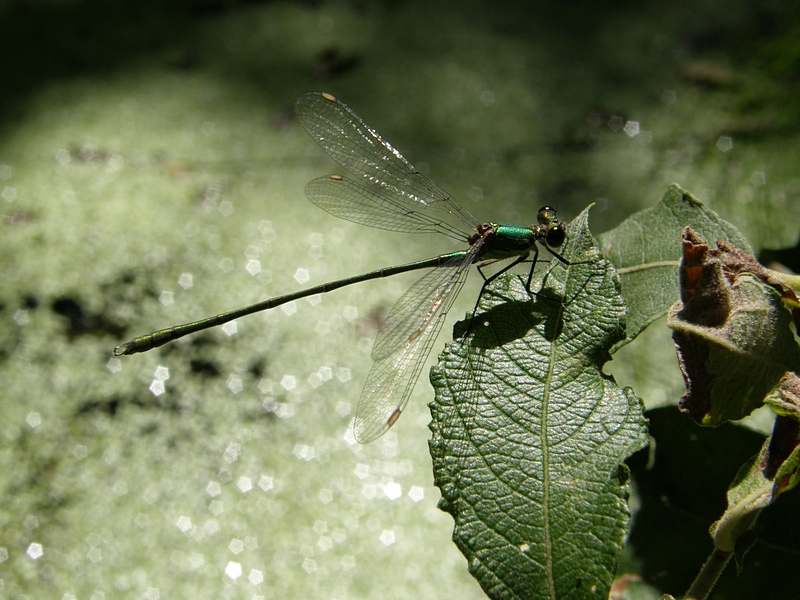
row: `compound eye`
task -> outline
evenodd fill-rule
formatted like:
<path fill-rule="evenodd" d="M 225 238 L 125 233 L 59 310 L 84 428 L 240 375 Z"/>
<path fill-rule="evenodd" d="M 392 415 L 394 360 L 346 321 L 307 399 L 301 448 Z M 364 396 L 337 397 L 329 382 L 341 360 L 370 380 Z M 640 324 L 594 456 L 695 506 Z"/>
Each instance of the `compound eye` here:
<path fill-rule="evenodd" d="M 548 229 L 545 236 L 545 241 L 548 246 L 553 247 L 559 247 L 564 243 L 566 235 L 566 230 L 562 224 L 558 223 L 551 226 Z"/>
<path fill-rule="evenodd" d="M 542 225 L 550 225 L 556 218 L 556 210 L 550 206 L 546 206 L 539 209 L 537 216 L 538 223 Z"/>

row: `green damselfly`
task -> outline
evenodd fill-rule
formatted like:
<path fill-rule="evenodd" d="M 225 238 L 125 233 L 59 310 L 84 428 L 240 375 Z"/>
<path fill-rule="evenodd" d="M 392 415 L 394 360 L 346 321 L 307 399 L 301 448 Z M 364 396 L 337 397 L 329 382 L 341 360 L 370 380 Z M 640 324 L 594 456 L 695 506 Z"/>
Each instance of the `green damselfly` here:
<path fill-rule="evenodd" d="M 554 250 L 564 243 L 567 229 L 552 207 L 542 207 L 537 214 L 538 223 L 530 226 L 483 223 L 476 219 L 444 190 L 416 169 L 347 106 L 328 93 L 307 93 L 297 100 L 296 111 L 302 126 L 337 163 L 356 177 L 355 181 L 332 175 L 312 180 L 305 188 L 306 196 L 316 205 L 337 217 L 379 229 L 407 233 L 439 233 L 468 245 L 467 249 L 411 263 L 381 269 L 265 300 L 249 306 L 186 324 L 171 327 L 137 337 L 115 348 L 114 356 L 127 355 L 146 351 L 187 335 L 296 300 L 360 282 L 416 270 L 431 269 L 396 302 L 380 328 L 372 352 L 373 363 L 358 404 L 354 424 L 355 439 L 362 443 L 372 441 L 386 432 L 400 417 L 449 310 L 466 280 L 470 265 L 475 263 L 484 281 L 481 291 L 495 278 L 523 261 L 532 262 L 525 286 L 529 293 L 540 244 L 562 262 L 570 264 Z M 503 259 L 512 259 L 511 263 L 489 277 L 481 268 Z"/>

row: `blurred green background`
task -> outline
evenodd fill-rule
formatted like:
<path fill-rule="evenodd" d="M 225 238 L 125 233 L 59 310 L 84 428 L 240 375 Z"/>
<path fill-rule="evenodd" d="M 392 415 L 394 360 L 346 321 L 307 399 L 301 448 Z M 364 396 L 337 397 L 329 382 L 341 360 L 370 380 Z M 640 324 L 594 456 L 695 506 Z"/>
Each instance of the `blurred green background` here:
<path fill-rule="evenodd" d="M 112 359 L 113 346 L 135 335 L 227 310 L 316 283 L 458 249 L 445 239 L 384 233 L 338 220 L 308 203 L 302 191 L 308 179 L 339 170 L 301 129 L 293 115 L 293 101 L 305 91 L 329 91 L 342 99 L 394 146 L 482 220 L 530 224 L 542 204 L 554 205 L 567 220 L 593 201 L 591 224 L 597 234 L 655 202 L 676 181 L 742 230 L 762 256 L 798 269 L 800 98 L 800 4 L 782 1 L 570 2 L 566 3 L 375 1 L 5 1 L 0 3 L 0 487 L 0 596 L 11 598 L 480 598 L 482 593 L 450 539 L 452 520 L 437 509 L 426 442 L 431 388 L 424 375 L 403 417 L 390 433 L 367 447 L 353 443 L 349 429 L 377 325 L 415 276 L 365 284 L 239 321 L 235 332 L 209 331 L 142 355 Z M 660 320 L 645 334 L 649 342 L 620 351 L 611 370 L 651 406 L 675 405 L 683 385 L 665 325 Z M 473 277 L 450 315 L 450 325 L 472 308 L 479 286 Z M 679 578 L 668 591 L 679 594 L 690 581 Z"/>

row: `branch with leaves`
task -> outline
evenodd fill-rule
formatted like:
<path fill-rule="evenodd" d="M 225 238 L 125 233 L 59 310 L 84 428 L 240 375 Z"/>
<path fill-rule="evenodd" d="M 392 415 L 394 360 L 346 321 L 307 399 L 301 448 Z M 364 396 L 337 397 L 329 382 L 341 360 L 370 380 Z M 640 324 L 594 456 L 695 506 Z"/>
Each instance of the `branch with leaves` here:
<path fill-rule="evenodd" d="M 454 540 L 467 559 L 470 570 L 491 598 L 623 598 L 626 584 L 642 580 L 629 574 L 613 580 L 631 523 L 629 470 L 624 461 L 648 442 L 643 405 L 631 388 L 621 388 L 602 368 L 614 352 L 635 339 L 647 326 L 667 312 L 688 390 L 678 407 L 698 424 L 712 427 L 744 417 L 765 403 L 777 413 L 773 435 L 765 441 L 760 454 L 743 466 L 728 492 L 728 509 L 711 529 L 714 548 L 686 598 L 705 598 L 732 556 L 741 570 L 743 555 L 756 539 L 752 527 L 760 511 L 797 484 L 800 422 L 800 350 L 796 334 L 800 325 L 800 306 L 789 280 L 757 264 L 742 234 L 675 184 L 656 207 L 636 214 L 595 241 L 588 230 L 588 209 L 571 223 L 563 256 L 570 263 L 592 259 L 589 264 L 566 264 L 555 260 L 537 274 L 535 298 L 529 297 L 519 277 L 500 277 L 482 296 L 474 320 L 458 323 L 453 338 L 430 375 L 437 397 L 431 405 L 433 438 L 430 443 L 436 483 L 442 491 L 441 507 L 455 518 Z M 704 240 L 722 240 L 712 249 Z"/>

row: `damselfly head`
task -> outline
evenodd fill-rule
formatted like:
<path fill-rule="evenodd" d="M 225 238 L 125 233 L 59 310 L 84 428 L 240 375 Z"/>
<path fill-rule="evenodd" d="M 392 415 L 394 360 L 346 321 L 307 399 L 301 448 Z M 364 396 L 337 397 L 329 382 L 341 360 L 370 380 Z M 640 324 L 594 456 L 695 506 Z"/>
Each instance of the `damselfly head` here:
<path fill-rule="evenodd" d="M 538 222 L 543 229 L 542 236 L 548 247 L 559 247 L 564 243 L 566 236 L 566 226 L 557 218 L 555 209 L 549 206 L 545 206 L 538 210 L 537 218 Z"/>

